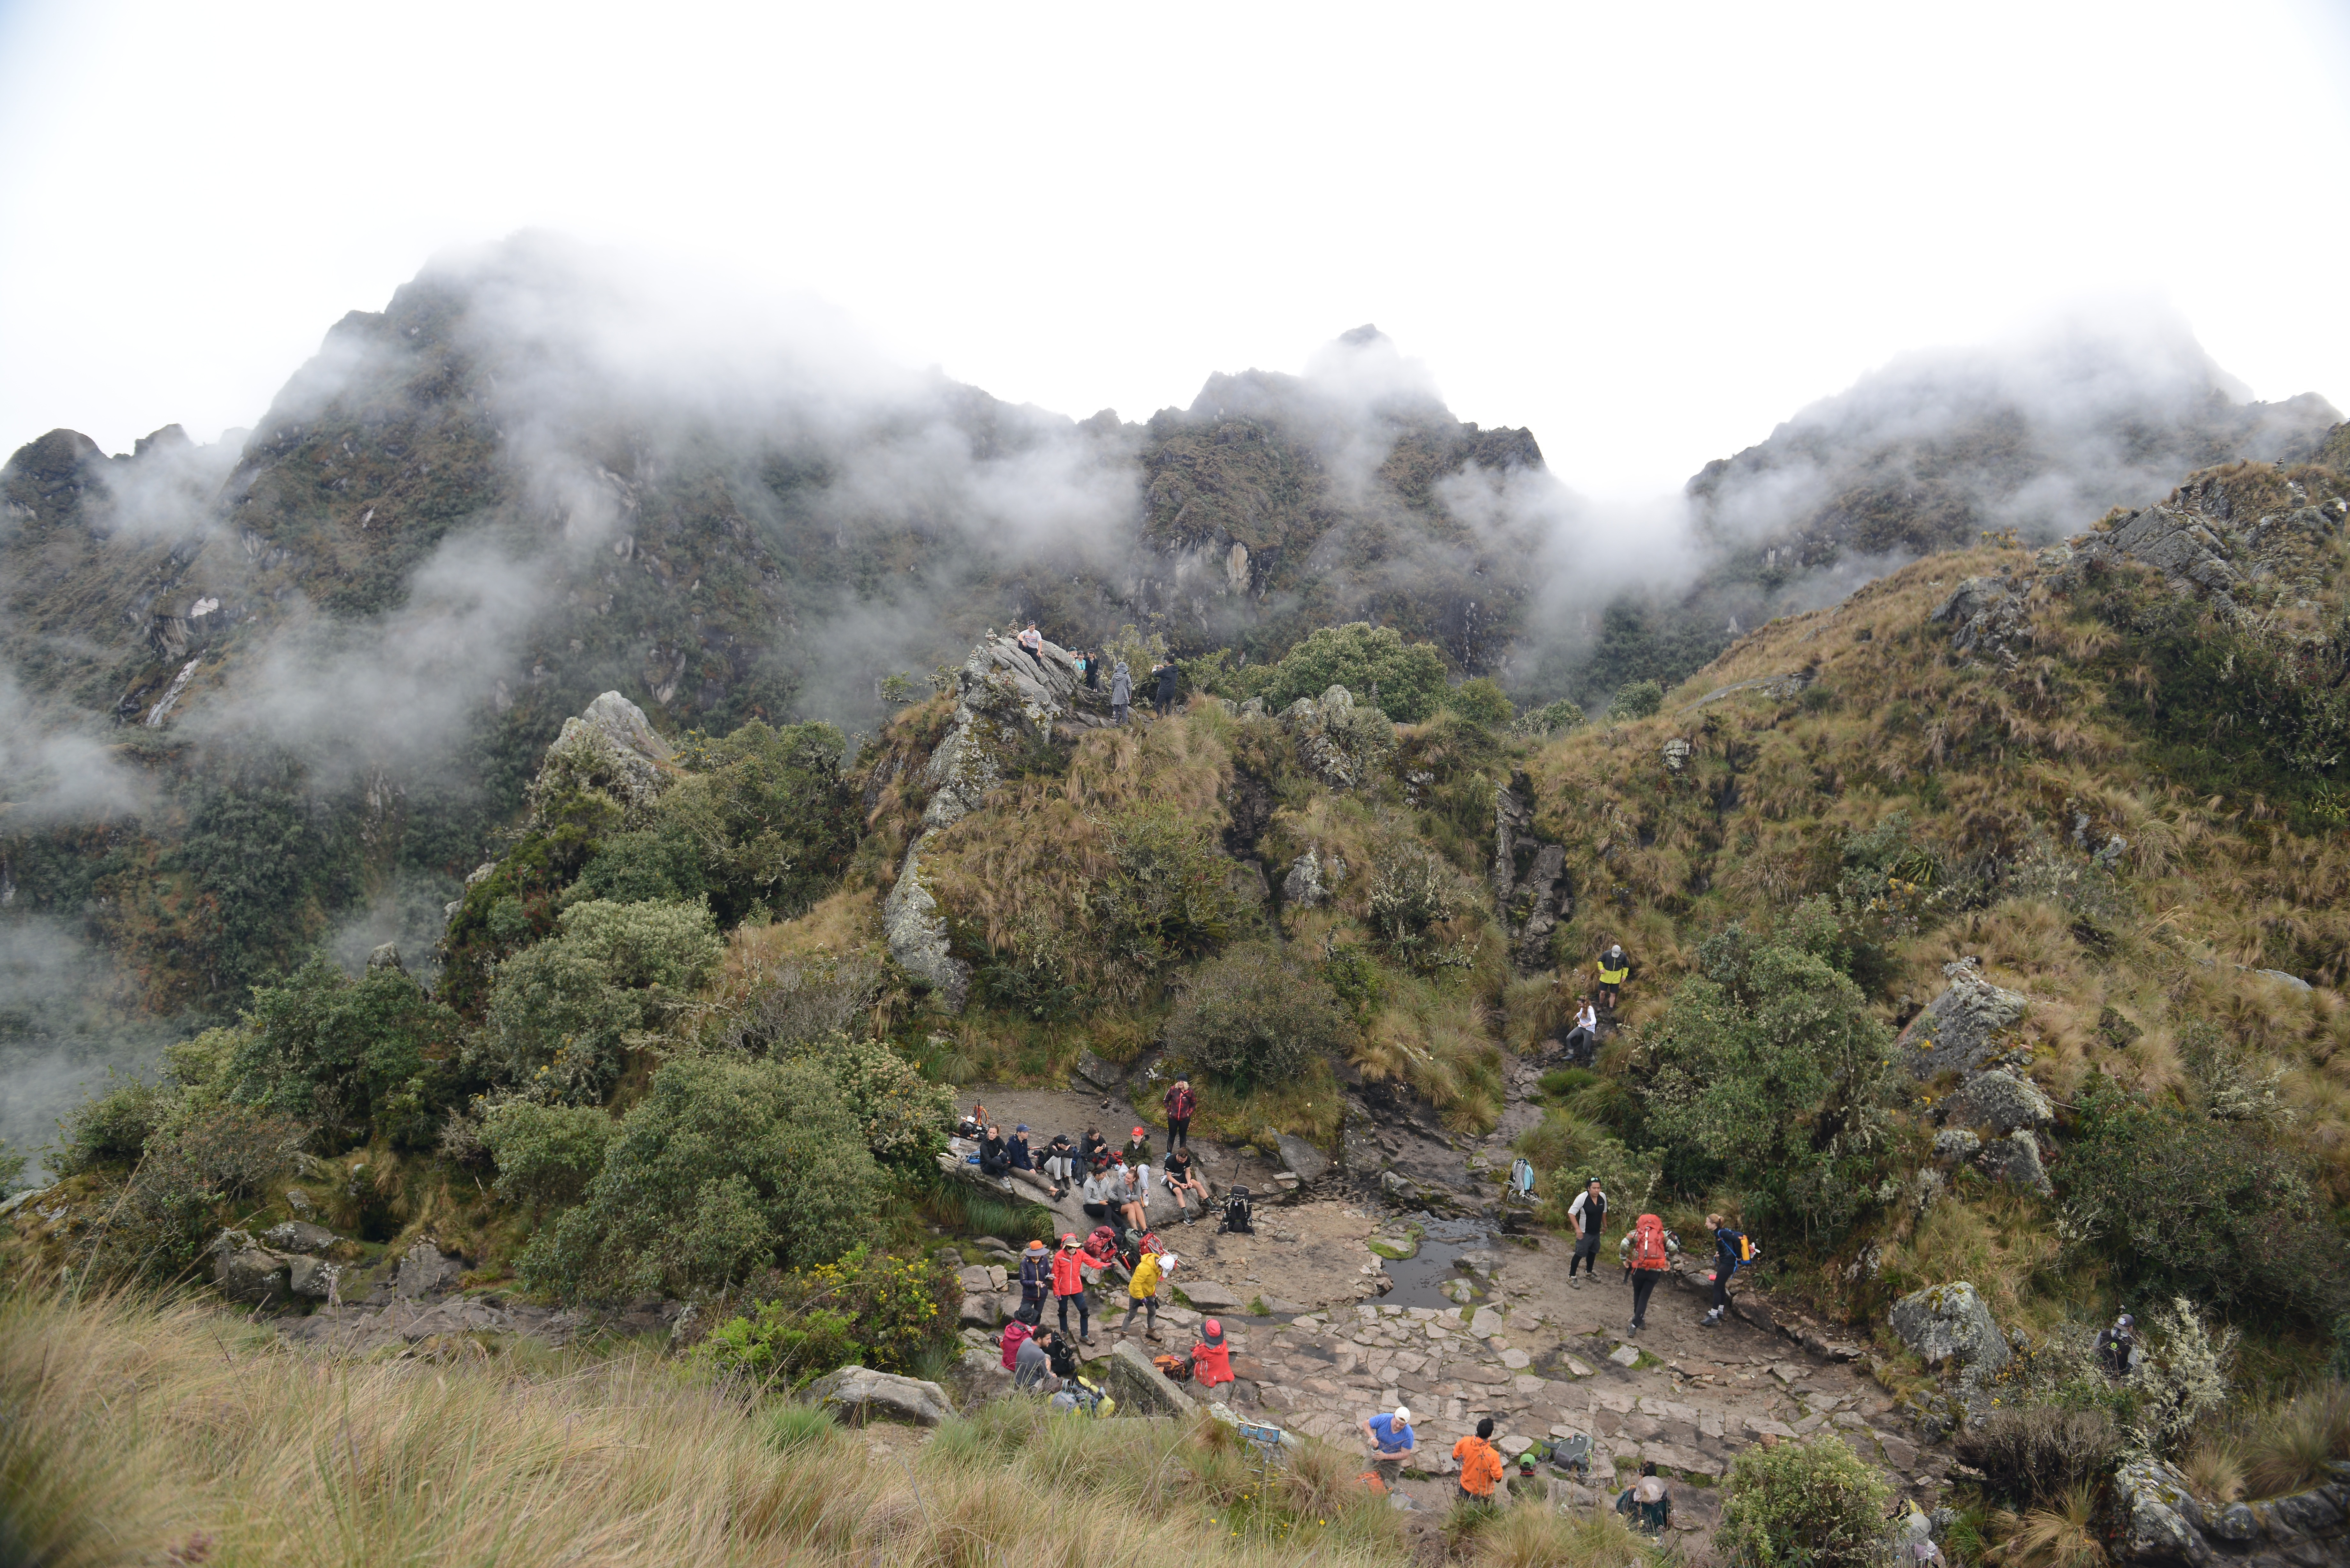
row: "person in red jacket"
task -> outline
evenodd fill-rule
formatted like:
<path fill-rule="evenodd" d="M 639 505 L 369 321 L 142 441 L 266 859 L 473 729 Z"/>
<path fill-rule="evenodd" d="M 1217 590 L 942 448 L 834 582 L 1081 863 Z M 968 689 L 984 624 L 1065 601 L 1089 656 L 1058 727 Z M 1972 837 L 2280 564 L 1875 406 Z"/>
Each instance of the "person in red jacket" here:
<path fill-rule="evenodd" d="M 1191 1350 L 1194 1380 L 1204 1388 L 1235 1381 L 1235 1376 L 1231 1365 L 1230 1349 L 1218 1319 L 1209 1318 L 1202 1324 L 1202 1339 Z"/>
<path fill-rule="evenodd" d="M 1080 1341 L 1090 1345 L 1089 1309 L 1083 1271 L 1086 1256 L 1075 1233 L 1064 1233 L 1059 1250 L 1052 1261 L 1052 1282 L 1056 1303 L 1060 1333 L 1066 1337 L 1071 1303 L 1074 1300 L 1078 1318 Z"/>
<path fill-rule="evenodd" d="M 1187 1078 L 1178 1080 L 1162 1099 L 1168 1120 L 1167 1147 L 1170 1153 L 1179 1144 L 1187 1149 L 1189 1124 L 1197 1108 L 1197 1098 Z"/>

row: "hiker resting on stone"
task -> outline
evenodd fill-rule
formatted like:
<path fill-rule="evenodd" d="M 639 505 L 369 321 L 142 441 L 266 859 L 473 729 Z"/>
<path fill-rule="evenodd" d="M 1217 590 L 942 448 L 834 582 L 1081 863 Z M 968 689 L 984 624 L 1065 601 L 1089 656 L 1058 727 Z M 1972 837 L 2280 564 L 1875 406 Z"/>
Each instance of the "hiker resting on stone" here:
<path fill-rule="evenodd" d="M 1597 1040 L 1597 1016 L 1589 996 L 1578 997 L 1578 1005 L 1573 1026 L 1564 1042 L 1564 1054 L 1571 1065 L 1586 1065 L 1595 1058 Z"/>
<path fill-rule="evenodd" d="M 1087 1218 L 1105 1222 L 1117 1221 L 1123 1197 L 1122 1172 L 1107 1164 L 1097 1164 L 1087 1172 L 1081 1189 L 1081 1210 Z"/>
<path fill-rule="evenodd" d="M 1615 1507 L 1637 1531 L 1659 1537 L 1670 1526 L 1671 1504 L 1667 1484 L 1658 1476 L 1656 1462 L 1644 1460 L 1638 1480 L 1619 1496 Z"/>
<path fill-rule="evenodd" d="M 1037 627 L 1031 622 L 1026 628 L 1018 635 L 1017 643 L 1035 663 L 1040 672 L 1045 668 L 1041 650 L 1043 639 Z"/>
<path fill-rule="evenodd" d="M 1011 1170 L 1032 1171 L 1035 1167 L 1028 1137 L 1028 1127 L 1020 1123 L 1005 1145 L 1005 1156 Z"/>
<path fill-rule="evenodd" d="M 1374 1469 L 1385 1487 L 1391 1492 L 1399 1484 L 1403 1464 L 1416 1453 L 1416 1443 L 1408 1407 L 1399 1404 L 1391 1414 L 1380 1413 L 1367 1418 L 1361 1425 L 1370 1445 Z"/>
<path fill-rule="evenodd" d="M 1078 1334 L 1085 1344 L 1091 1344 L 1088 1302 L 1084 1271 L 1086 1257 L 1075 1232 L 1063 1234 L 1051 1263 L 1051 1282 L 1057 1310 L 1057 1321 L 1062 1336 L 1069 1334 L 1069 1314 L 1073 1302 L 1078 1316 Z"/>
<path fill-rule="evenodd" d="M 1505 1469 L 1501 1457 L 1491 1441 L 1496 1425 L 1491 1417 L 1480 1418 L 1474 1435 L 1461 1438 L 1451 1451 L 1459 1466 L 1457 1502 L 1471 1507 L 1485 1507 L 1493 1503 Z"/>
<path fill-rule="evenodd" d="M 1138 1231 L 1147 1231 L 1149 1227 L 1148 1212 L 1150 1171 L 1147 1163 L 1131 1163 L 1125 1167 L 1124 1185 L 1120 1195 L 1121 1211 L 1128 1229 Z"/>
<path fill-rule="evenodd" d="M 1049 1329 L 1025 1339 L 1018 1347 L 1014 1363 L 1014 1386 L 1015 1389 L 1050 1394 L 1059 1388 L 1062 1379 L 1053 1373 L 1048 1343 L 1054 1332 Z"/>
<path fill-rule="evenodd" d="M 1147 1339 L 1155 1342 L 1161 1338 L 1156 1326 L 1157 1293 L 1161 1281 L 1174 1267 L 1177 1262 L 1172 1254 L 1163 1255 L 1145 1251 L 1138 1260 L 1128 1285 L 1129 1307 L 1118 1331 L 1122 1334 L 1130 1332 L 1137 1311 L 1145 1315 Z"/>
<path fill-rule="evenodd" d="M 1120 659 L 1116 662 L 1111 680 L 1112 723 L 1122 727 L 1128 722 L 1133 683 L 1126 660 Z"/>
<path fill-rule="evenodd" d="M 1619 1243 L 1619 1259 L 1625 1269 L 1625 1279 L 1634 1291 L 1633 1314 L 1629 1324 L 1629 1334 L 1636 1336 L 1645 1329 L 1645 1318 L 1649 1298 L 1673 1258 L 1682 1251 L 1677 1236 L 1664 1227 L 1660 1218 L 1651 1213 L 1639 1215 Z"/>
<path fill-rule="evenodd" d="M 1119 1152 L 1129 1167 L 1148 1162 L 1151 1155 L 1150 1140 L 1147 1127 L 1138 1125 L 1132 1130 L 1130 1137 Z"/>
<path fill-rule="evenodd" d="M 1067 1134 L 1055 1134 L 1043 1152 L 1042 1167 L 1055 1183 L 1054 1196 L 1056 1200 L 1067 1194 L 1074 1178 L 1076 1160 L 1076 1152 Z"/>
<path fill-rule="evenodd" d="M 980 1146 L 980 1168 L 983 1176 L 999 1179 L 1007 1176 L 1010 1169 L 1006 1145 L 999 1128 L 989 1125 Z"/>
<path fill-rule="evenodd" d="M 1188 1130 L 1190 1122 L 1197 1108 L 1197 1098 L 1187 1077 L 1177 1080 L 1162 1098 L 1168 1121 L 1167 1147 L 1170 1152 L 1179 1146 L 1188 1148 Z"/>
<path fill-rule="evenodd" d="M 1597 961 L 1599 1005 L 1613 1013 L 1619 1006 L 1620 990 L 1630 973 L 1631 961 L 1620 945 L 1612 941 L 1602 951 Z"/>
<path fill-rule="evenodd" d="M 1079 1158 L 1088 1166 L 1106 1160 L 1110 1152 L 1109 1146 L 1097 1126 L 1089 1126 L 1079 1145 Z"/>
<path fill-rule="evenodd" d="M 1587 1264 L 1590 1274 L 1596 1279 L 1597 1256 L 1607 1210 L 1607 1200 L 1598 1178 L 1595 1175 L 1570 1206 L 1570 1216 L 1575 1224 L 1577 1240 L 1570 1263 L 1569 1283 L 1575 1283 L 1577 1268 Z"/>
<path fill-rule="evenodd" d="M 1194 1381 L 1205 1389 L 1236 1381 L 1230 1361 L 1230 1347 L 1218 1319 L 1211 1317 L 1203 1321 L 1201 1340 L 1191 1351 Z"/>
<path fill-rule="evenodd" d="M 1177 1148 L 1170 1153 L 1165 1160 L 1161 1182 L 1178 1201 L 1180 1218 L 1185 1225 L 1192 1224 L 1195 1219 L 1185 1203 L 1188 1196 L 1196 1196 L 1201 1214 L 1206 1213 L 1210 1197 L 1207 1183 L 1195 1168 L 1192 1156 L 1187 1148 Z"/>

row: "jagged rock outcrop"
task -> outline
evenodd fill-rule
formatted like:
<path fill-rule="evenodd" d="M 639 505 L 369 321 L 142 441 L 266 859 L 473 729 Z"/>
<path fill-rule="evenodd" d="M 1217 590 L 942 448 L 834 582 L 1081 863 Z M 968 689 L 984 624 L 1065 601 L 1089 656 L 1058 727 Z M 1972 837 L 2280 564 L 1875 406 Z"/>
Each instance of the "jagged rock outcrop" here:
<path fill-rule="evenodd" d="M 2334 1463 L 2325 1467 L 2332 1479 L 2321 1486 L 2279 1498 L 2207 1509 L 2179 1469 L 2159 1459 L 2140 1454 L 2126 1459 L 2117 1469 L 2111 1487 L 2118 1534 L 2111 1548 L 2118 1562 L 2152 1568 L 2201 1568 L 2239 1562 L 2252 1565 L 2341 1563 L 2350 1540 L 2350 1464 Z"/>
<path fill-rule="evenodd" d="M 258 1305 L 286 1304 L 296 1298 L 326 1302 L 334 1295 L 342 1273 L 340 1266 L 317 1257 L 280 1251 L 259 1244 L 246 1231 L 234 1230 L 222 1231 L 211 1246 L 211 1274 L 215 1286 L 230 1301 Z M 280 1226 L 270 1233 L 274 1237 L 287 1227 Z"/>
<path fill-rule="evenodd" d="M 1958 1282 L 1924 1288 L 1895 1302 L 1888 1317 L 1895 1333 L 1930 1367 L 1951 1363 L 1990 1373 L 2005 1365 L 2011 1355 L 2009 1344 L 1983 1300 L 1970 1282 Z"/>
<path fill-rule="evenodd" d="M 1533 835 L 1532 784 L 1526 774 L 1519 773 L 1495 790 L 1495 852 L 1492 873 L 1495 904 L 1509 934 L 1513 959 L 1522 971 L 1540 968 L 1546 960 L 1550 935 L 1571 908 L 1564 846 L 1541 841 Z"/>
<path fill-rule="evenodd" d="M 2013 659 L 2012 646 L 2031 641 L 2029 616 L 2024 598 L 2026 586 L 2010 577 L 1974 576 L 1963 579 L 1929 618 L 1933 624 L 1950 626 L 1954 648 L 1961 654 Z"/>
<path fill-rule="evenodd" d="M 2240 515 L 2225 473 L 2207 472 L 2174 491 L 2164 502 L 2126 514 L 2108 528 L 2072 538 L 2057 566 L 2056 583 L 2070 586 L 2101 565 L 2129 559 L 2156 568 L 2176 591 L 2208 598 L 2226 610 L 2239 608 L 2236 597 L 2249 586 L 2283 581 L 2315 595 L 2333 545 L 2350 520 L 2350 501 L 2312 497 L 2293 481 L 2285 482 L 2291 506 L 2247 518 Z"/>
<path fill-rule="evenodd" d="M 672 754 L 671 748 L 652 729 L 642 711 L 615 691 L 596 697 L 579 717 L 567 719 L 556 739 L 550 743 L 530 793 L 535 805 L 570 789 L 598 789 L 618 801 L 634 820 L 667 789 L 671 777 L 660 767 Z"/>
<path fill-rule="evenodd" d="M 937 900 L 922 879 L 920 857 L 922 845 L 920 841 L 908 850 L 896 881 L 882 906 L 884 937 L 892 958 L 903 970 L 928 986 L 933 995 L 950 1012 L 959 1012 L 969 995 L 970 967 L 951 955 L 947 924 Z"/>
<path fill-rule="evenodd" d="M 2045 1196 L 2053 1194 L 2053 1184 L 2046 1174 L 2036 1137 L 2031 1131 L 2020 1129 L 1985 1145 L 1976 1162 L 1985 1174 Z"/>
<path fill-rule="evenodd" d="M 1328 901 L 1343 884 L 1348 870 L 1344 860 L 1334 852 L 1325 857 L 1318 845 L 1309 844 L 1305 853 L 1294 861 L 1283 882 L 1283 901 L 1291 908 L 1312 909 Z"/>
<path fill-rule="evenodd" d="M 1296 736 L 1300 753 L 1311 769 L 1333 789 L 1354 789 L 1371 783 L 1391 764 L 1396 746 L 1395 725 L 1379 708 L 1369 702 L 1357 703 L 1347 687 L 1333 684 L 1318 701 L 1300 698 L 1279 714 L 1280 722 Z"/>
<path fill-rule="evenodd" d="M 2021 1129 L 2034 1130 L 2050 1126 L 2054 1120 L 2054 1107 L 2046 1096 L 2029 1081 L 2003 1069 L 1981 1073 L 1970 1077 L 1946 1103 L 1948 1116 L 1962 1125 L 1989 1127 L 2002 1137 Z"/>
<path fill-rule="evenodd" d="M 2029 1005 L 2026 997 L 1985 981 L 1970 958 L 1943 966 L 1950 984 L 1904 1029 L 1897 1043 L 1897 1054 L 1910 1073 L 1921 1081 L 1946 1071 L 1971 1072 L 1993 1054 L 1997 1034 L 2022 1018 Z"/>
<path fill-rule="evenodd" d="M 1140 1345 L 1130 1340 L 1121 1340 L 1111 1353 L 1107 1370 L 1106 1386 L 1125 1411 L 1144 1415 L 1189 1416 L 1200 1407 L 1191 1396 L 1157 1369 Z"/>

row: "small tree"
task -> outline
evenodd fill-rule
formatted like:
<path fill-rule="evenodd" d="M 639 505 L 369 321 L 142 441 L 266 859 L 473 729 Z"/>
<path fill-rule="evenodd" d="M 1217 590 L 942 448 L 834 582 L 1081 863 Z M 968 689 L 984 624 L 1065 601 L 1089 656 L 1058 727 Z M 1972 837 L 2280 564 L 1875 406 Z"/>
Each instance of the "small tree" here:
<path fill-rule="evenodd" d="M 1378 707 L 1396 722 L 1417 722 L 1430 716 L 1447 695 L 1444 659 L 1431 643 L 1406 644 L 1397 628 L 1359 623 L 1315 630 L 1277 663 L 1262 693 L 1268 706 L 1277 711 L 1302 698 L 1319 699 L 1331 685 L 1343 685 L 1360 701 L 1369 701 L 1371 690 L 1377 688 Z"/>
<path fill-rule="evenodd" d="M 1867 1568 L 1884 1558 L 1888 1490 L 1874 1468 L 1863 1462 L 1840 1438 L 1825 1433 L 1810 1442 L 1748 1447 L 1734 1460 L 1717 1543 L 1730 1562 L 1748 1565 L 1802 1563 L 1810 1568 Z"/>
<path fill-rule="evenodd" d="M 619 1075 L 625 1050 L 659 1018 L 663 1003 L 701 982 L 722 952 L 706 907 L 657 902 L 619 904 L 596 899 L 564 911 L 561 934 L 506 960 L 496 971 L 483 1048 L 494 1071 L 535 1098 L 582 1102 L 600 1100 Z"/>
<path fill-rule="evenodd" d="M 494 1187 L 501 1197 L 558 1204 L 576 1201 L 601 1166 L 607 1147 L 620 1128 L 601 1108 L 590 1106 L 556 1106 L 524 1101 L 508 1101 L 493 1107 L 483 1116 L 479 1137 L 495 1159 L 499 1174 Z"/>
<path fill-rule="evenodd" d="M 1662 686 L 1655 680 L 1644 679 L 1626 685 L 1618 690 L 1607 711 L 1607 717 L 1611 722 L 1633 721 L 1650 717 L 1661 710 L 1664 695 Z"/>
<path fill-rule="evenodd" d="M 1440 706 L 1475 723 L 1496 726 L 1511 723 L 1516 709 L 1492 677 L 1481 677 L 1461 683 L 1446 693 Z"/>
<path fill-rule="evenodd" d="M 1170 1051 L 1203 1072 L 1241 1086 L 1281 1081 L 1299 1072 L 1315 1054 L 1342 1048 L 1353 1033 L 1347 1014 L 1327 981 L 1311 966 L 1298 961 L 1272 943 L 1240 944 L 1201 968 L 1187 983 L 1165 1030 Z"/>

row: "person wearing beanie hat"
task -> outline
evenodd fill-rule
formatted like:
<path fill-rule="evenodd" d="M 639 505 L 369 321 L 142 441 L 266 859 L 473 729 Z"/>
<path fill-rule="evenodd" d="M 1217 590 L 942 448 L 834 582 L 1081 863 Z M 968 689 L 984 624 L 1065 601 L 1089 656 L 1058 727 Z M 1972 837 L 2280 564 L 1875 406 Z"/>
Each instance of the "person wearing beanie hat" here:
<path fill-rule="evenodd" d="M 1230 1361 L 1230 1349 L 1219 1320 L 1211 1317 L 1203 1322 L 1201 1340 L 1191 1350 L 1194 1380 L 1203 1387 L 1211 1387 L 1236 1380 Z"/>
<path fill-rule="evenodd" d="M 1064 1233 L 1059 1250 L 1052 1259 L 1052 1283 L 1056 1303 L 1060 1333 L 1066 1337 L 1069 1334 L 1068 1320 L 1071 1304 L 1074 1300 L 1078 1317 L 1080 1340 L 1090 1345 L 1089 1310 L 1083 1271 L 1085 1255 L 1075 1233 Z"/>
<path fill-rule="evenodd" d="M 1042 1241 L 1030 1241 L 1024 1252 L 1019 1275 L 1023 1309 L 1034 1306 L 1035 1321 L 1041 1321 L 1045 1303 L 1053 1292 L 1053 1267 L 1051 1258 Z"/>
<path fill-rule="evenodd" d="M 1371 1445 L 1374 1467 L 1386 1489 L 1391 1492 L 1399 1483 L 1403 1463 L 1416 1453 L 1416 1440 L 1410 1423 L 1411 1414 L 1407 1406 L 1399 1404 L 1391 1413 L 1374 1414 L 1360 1425 Z"/>

